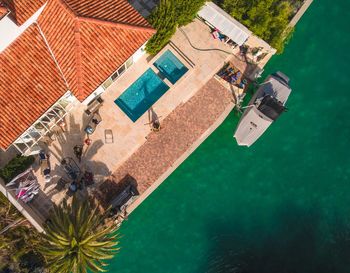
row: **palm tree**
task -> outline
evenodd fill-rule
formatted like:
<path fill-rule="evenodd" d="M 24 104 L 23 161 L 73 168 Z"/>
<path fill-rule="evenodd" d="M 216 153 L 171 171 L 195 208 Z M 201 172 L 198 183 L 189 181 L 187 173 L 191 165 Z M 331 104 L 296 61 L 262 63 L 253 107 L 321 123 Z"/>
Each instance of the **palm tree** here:
<path fill-rule="evenodd" d="M 45 229 L 46 232 L 43 236 L 43 241 L 40 249 L 46 260 L 48 268 L 52 273 L 60 272 L 61 273 L 84 273 L 89 271 L 96 272 L 106 272 L 104 268 L 107 264 L 104 261 L 112 258 L 118 252 L 117 241 L 116 227 L 104 225 L 104 217 L 96 206 L 91 206 L 88 201 L 83 202 L 73 197 L 72 203 L 68 205 L 65 201 L 59 206 L 54 206 L 52 216 Z"/>
<path fill-rule="evenodd" d="M 0 193 L 0 272 L 6 272 L 6 269 L 11 268 L 17 272 L 28 272 L 26 271 L 25 261 L 41 261 L 37 266 L 41 267 L 43 263 L 43 258 L 37 249 L 39 233 L 30 226 L 26 220 L 21 214 L 8 200 L 4 195 Z M 30 254 L 30 259 L 27 259 L 27 254 Z"/>

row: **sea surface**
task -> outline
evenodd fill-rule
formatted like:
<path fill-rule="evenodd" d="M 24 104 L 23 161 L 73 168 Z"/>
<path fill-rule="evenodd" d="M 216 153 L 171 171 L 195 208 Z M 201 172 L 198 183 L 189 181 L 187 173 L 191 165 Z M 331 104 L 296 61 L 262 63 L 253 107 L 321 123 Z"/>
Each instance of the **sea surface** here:
<path fill-rule="evenodd" d="M 293 90 L 288 103 L 289 111 L 281 116 L 254 146 L 247 148 L 238 146 L 232 136 L 238 121 L 237 115 L 233 112 L 220 127 L 137 209 L 121 227 L 120 252 L 112 261 L 108 268 L 110 272 L 127 273 L 218 273 L 222 272 L 251 273 L 333 273 L 350 272 L 350 60 L 350 0 L 315 0 L 297 26 L 295 33 L 283 54 L 274 57 L 266 68 L 265 76 L 279 69 L 290 77 Z"/>

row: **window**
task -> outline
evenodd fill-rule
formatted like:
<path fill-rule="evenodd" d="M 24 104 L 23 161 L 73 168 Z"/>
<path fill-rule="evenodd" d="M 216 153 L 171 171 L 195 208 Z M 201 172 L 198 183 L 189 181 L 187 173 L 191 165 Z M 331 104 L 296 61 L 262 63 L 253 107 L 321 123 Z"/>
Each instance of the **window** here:
<path fill-rule="evenodd" d="M 108 78 L 102 85 L 103 88 L 106 89 L 113 83 L 113 80 L 110 78 Z"/>
<path fill-rule="evenodd" d="M 118 71 L 116 71 L 113 75 L 112 73 L 111 80 L 114 81 L 119 77 Z"/>
<path fill-rule="evenodd" d="M 103 83 L 103 88 L 106 89 L 115 81 L 131 66 L 132 66 L 133 62 L 133 57 L 131 57 L 120 67 L 119 67 L 117 71 L 113 73 L 111 77 L 105 81 L 104 85 Z"/>
<path fill-rule="evenodd" d="M 125 64 L 123 64 L 111 77 L 112 80 L 114 81 L 122 75 L 126 70 L 127 69 Z"/>
<path fill-rule="evenodd" d="M 123 66 L 121 66 L 118 70 L 118 72 L 119 76 L 123 74 L 126 70 L 126 68 L 124 64 Z"/>
<path fill-rule="evenodd" d="M 126 64 L 126 68 L 130 68 L 128 67 L 132 66 L 133 62 L 133 57 L 131 57 L 126 61 L 125 66 Z"/>

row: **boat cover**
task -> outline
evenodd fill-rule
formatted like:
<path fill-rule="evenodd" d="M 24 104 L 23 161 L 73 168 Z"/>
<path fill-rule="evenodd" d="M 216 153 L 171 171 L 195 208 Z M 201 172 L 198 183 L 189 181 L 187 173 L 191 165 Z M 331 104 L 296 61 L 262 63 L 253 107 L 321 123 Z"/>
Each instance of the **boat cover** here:
<path fill-rule="evenodd" d="M 284 105 L 273 97 L 271 96 L 265 96 L 262 101 L 258 108 L 262 113 L 274 121 L 285 111 L 285 109 Z"/>

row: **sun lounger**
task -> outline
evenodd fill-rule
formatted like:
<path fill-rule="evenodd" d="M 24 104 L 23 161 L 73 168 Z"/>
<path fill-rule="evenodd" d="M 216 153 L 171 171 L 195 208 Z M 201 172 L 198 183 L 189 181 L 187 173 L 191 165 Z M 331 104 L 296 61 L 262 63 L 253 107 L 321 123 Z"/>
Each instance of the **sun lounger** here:
<path fill-rule="evenodd" d="M 237 73 L 230 77 L 229 83 L 230 82 L 232 84 L 236 83 L 240 77 L 241 76 L 241 72 L 239 70 Z"/>
<path fill-rule="evenodd" d="M 88 134 L 90 135 L 91 134 L 96 130 L 97 125 L 101 123 L 102 119 L 102 118 L 98 112 L 95 112 L 90 120 L 88 124 L 85 128 L 84 131 Z"/>
<path fill-rule="evenodd" d="M 137 190 L 131 185 L 129 185 L 111 201 L 111 207 L 116 209 L 120 211 L 121 207 L 125 205 L 130 199 L 138 194 Z"/>
<path fill-rule="evenodd" d="M 86 114 L 89 115 L 95 112 L 101 107 L 103 103 L 103 99 L 100 97 L 99 97 L 95 99 L 91 102 L 89 104 L 86 110 L 85 111 Z"/>
<path fill-rule="evenodd" d="M 108 144 L 114 143 L 113 132 L 111 129 L 106 129 L 105 132 L 105 143 Z"/>

